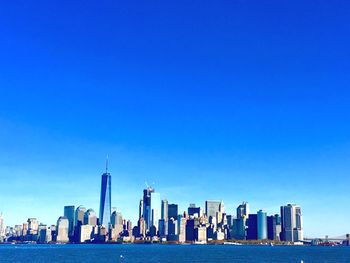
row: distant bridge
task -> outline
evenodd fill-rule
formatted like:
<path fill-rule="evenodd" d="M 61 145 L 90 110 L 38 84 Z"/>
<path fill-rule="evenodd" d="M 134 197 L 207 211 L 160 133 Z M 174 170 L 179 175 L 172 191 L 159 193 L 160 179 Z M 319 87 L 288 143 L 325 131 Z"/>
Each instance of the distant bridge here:
<path fill-rule="evenodd" d="M 310 242 L 314 240 L 320 240 L 322 242 L 343 242 L 344 240 L 348 240 L 345 237 L 343 238 L 340 237 L 330 238 L 326 236 L 327 237 L 319 238 L 320 237 L 312 238 L 304 238 L 303 242 Z"/>

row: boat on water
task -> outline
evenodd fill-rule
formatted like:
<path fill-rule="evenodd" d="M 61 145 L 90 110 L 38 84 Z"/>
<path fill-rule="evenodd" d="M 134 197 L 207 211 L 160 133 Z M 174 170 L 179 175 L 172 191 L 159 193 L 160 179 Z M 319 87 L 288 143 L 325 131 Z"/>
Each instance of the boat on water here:
<path fill-rule="evenodd" d="M 243 245 L 241 243 L 233 242 L 225 242 L 222 244 L 227 245 Z"/>

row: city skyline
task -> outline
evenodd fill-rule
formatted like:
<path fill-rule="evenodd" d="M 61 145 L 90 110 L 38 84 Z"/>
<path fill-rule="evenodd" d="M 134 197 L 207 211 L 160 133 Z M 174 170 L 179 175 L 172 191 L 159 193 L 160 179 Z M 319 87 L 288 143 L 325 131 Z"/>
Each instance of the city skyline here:
<path fill-rule="evenodd" d="M 297 203 L 303 208 L 305 236 L 339 236 L 350 231 L 350 216 L 348 191 L 350 164 L 350 82 L 348 18 L 349 3 L 341 0 L 336 3 L 304 1 L 223 1 L 219 3 L 207 1 L 147 2 L 96 1 L 68 2 L 52 0 L 38 3 L 10 1 L 3 3 L 0 13 L 0 23 L 2 30 L 0 74 L 0 207 L 6 224 L 14 225 L 34 216 L 47 223 L 56 223 L 64 205 L 83 205 L 99 213 L 103 160 L 107 153 L 111 159 L 109 170 L 113 174 L 111 204 L 136 223 L 141 195 L 146 182 L 171 204 L 177 203 L 181 212 L 191 203 L 204 207 L 205 200 L 224 200 L 226 211 L 234 212 L 237 204 L 248 201 L 253 212 L 264 209 L 269 215 L 279 213 L 280 204 Z"/>
<path fill-rule="evenodd" d="M 204 209 L 191 203 L 182 214 L 178 209 L 178 204 L 169 204 L 167 199 L 160 199 L 160 193 L 148 185 L 143 191 L 143 196 L 139 204 L 139 214 L 137 223 L 134 227 L 130 219 L 123 218 L 122 213 L 115 208 L 111 209 L 111 175 L 108 171 L 108 158 L 107 156 L 105 172 L 101 175 L 101 185 L 99 218 L 93 208 L 86 210 L 84 206 L 64 205 L 64 216 L 59 216 L 56 224 L 45 224 L 33 216 L 23 223 L 5 227 L 2 215 L 0 213 L 0 243 L 5 242 L 36 243 L 40 244 L 51 243 L 100 243 L 131 242 L 194 243 L 206 244 L 229 241 L 248 242 L 262 242 L 266 244 L 317 245 L 328 244 L 328 235 L 323 242 L 318 238 L 305 238 L 303 232 L 303 223 L 301 207 L 295 204 L 288 204 L 280 207 L 280 214 L 269 215 L 261 209 L 255 213 L 250 213 L 250 205 L 245 201 L 236 208 L 236 215 L 225 210 L 224 200 L 206 200 Z M 336 239 L 343 245 L 349 245 L 349 233 L 344 239 Z"/>
<path fill-rule="evenodd" d="M 181 208 L 178 209 L 178 215 L 185 211 L 190 207 L 194 205 L 201 208 L 201 211 L 205 212 L 209 216 L 211 216 L 210 207 L 208 211 L 207 205 L 208 201 L 213 203 L 209 206 L 212 208 L 215 207 L 219 207 L 224 200 L 219 198 L 212 198 L 196 203 L 192 201 L 187 204 L 179 204 L 177 201 L 176 206 Z M 97 211 L 101 218 L 102 205 L 104 198 L 103 192 L 107 190 L 110 196 L 111 194 L 111 187 L 106 187 L 106 183 L 109 182 L 110 184 L 112 175 L 108 171 L 108 157 L 107 157 L 105 170 L 102 174 L 101 179 L 101 183 L 99 186 L 99 193 L 100 193 L 98 202 L 100 209 L 95 211 Z M 121 209 L 126 206 L 116 206 L 113 202 L 109 205 L 110 215 L 115 211 L 121 213 L 127 218 L 131 220 L 134 224 L 138 222 L 139 217 L 139 208 L 140 204 L 138 204 L 134 207 L 128 207 L 125 211 Z M 156 194 L 159 205 L 157 213 L 158 219 L 161 219 L 161 214 L 162 204 L 164 200 L 168 202 L 167 203 L 170 207 L 172 204 L 172 200 L 169 204 L 165 193 L 161 194 L 159 191 L 155 192 L 154 185 L 151 187 L 145 182 L 146 187 L 143 191 L 143 198 L 141 198 L 142 204 L 146 203 L 145 202 L 145 197 L 146 191 L 152 193 Z M 280 212 L 282 213 L 282 208 L 279 204 L 275 207 L 270 207 L 266 210 L 263 205 L 263 207 L 257 207 L 254 203 L 252 207 L 250 201 L 248 208 L 245 208 L 242 210 L 244 214 L 250 214 L 250 212 L 257 212 L 257 214 L 262 211 L 267 214 L 274 215 Z M 65 203 L 63 213 L 58 213 L 61 217 L 66 216 L 66 208 L 75 207 L 83 207 L 85 213 L 87 207 L 92 207 L 87 210 L 88 211 L 92 210 L 96 217 L 96 213 L 92 206 L 86 206 L 83 204 L 73 204 L 73 201 L 66 205 Z M 226 210 L 228 214 L 239 214 L 238 209 L 247 203 L 246 201 L 239 201 L 231 206 L 233 207 L 228 207 Z M 337 237 L 344 236 L 345 232 L 343 233 L 338 233 L 338 235 L 328 235 L 328 233 L 324 233 L 323 235 L 314 235 L 306 234 L 309 232 L 304 228 L 304 237 L 311 238 L 326 236 Z M 35 218 L 42 223 L 49 225 L 56 222 L 55 215 L 50 216 L 45 218 L 51 218 L 54 220 L 51 222 L 45 222 L 40 219 L 36 216 L 32 216 L 28 218 Z M 147 221 L 149 226 L 152 225 L 153 221 L 152 217 L 153 215 L 153 207 L 152 210 L 149 206 L 149 219 L 145 218 L 145 222 L 147 226 Z M 9 224 L 5 221 L 3 226 L 12 226 L 17 225 L 22 223 L 16 221 L 15 223 Z M 144 217 L 145 210 L 146 204 L 142 211 L 142 216 Z M 23 215 L 23 218 L 27 218 L 22 222 L 26 222 L 28 217 L 29 216 Z M 134 211 L 138 211 L 136 214 L 131 214 L 130 211 Z M 111 216 L 109 216 L 108 219 L 110 225 Z M 288 204 L 292 204 L 296 202 L 286 202 Z M 241 202 L 243 205 L 235 206 Z M 104 180 L 106 176 L 110 179 Z M 149 227 L 145 228 L 149 232 Z M 149 199 L 151 200 L 151 195 L 149 195 Z M 35 214 L 35 210 L 31 214 Z M 275 202 L 280 203 L 278 200 Z M 4 215 L 3 217 L 2 217 L 4 222 Z M 63 210 L 61 209 L 55 209 L 58 210 Z M 181 211 L 182 207 L 184 209 Z M 194 200 L 194 198 L 190 200 Z"/>

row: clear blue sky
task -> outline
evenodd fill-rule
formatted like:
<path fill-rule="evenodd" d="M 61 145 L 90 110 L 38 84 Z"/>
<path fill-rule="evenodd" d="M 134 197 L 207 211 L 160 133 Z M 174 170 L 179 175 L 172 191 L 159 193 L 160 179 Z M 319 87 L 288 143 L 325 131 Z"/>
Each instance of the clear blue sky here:
<path fill-rule="evenodd" d="M 233 213 L 240 202 L 246 199 L 254 212 L 263 207 L 270 213 L 279 212 L 279 206 L 291 202 L 300 204 L 303 208 L 305 236 L 327 235 L 336 236 L 350 232 L 349 186 L 350 156 L 350 3 L 346 1 L 250 1 L 246 0 L 218 1 L 3 1 L 0 12 L 0 208 L 8 224 L 21 223 L 31 216 L 47 224 L 54 223 L 63 212 L 63 205 L 83 205 L 94 208 L 98 213 L 100 184 L 106 154 L 110 155 L 110 171 L 112 175 L 112 203 L 136 223 L 139 199 L 146 181 L 172 203 L 178 203 L 182 211 L 192 202 L 203 207 L 205 199 L 223 199 L 228 213 Z"/>

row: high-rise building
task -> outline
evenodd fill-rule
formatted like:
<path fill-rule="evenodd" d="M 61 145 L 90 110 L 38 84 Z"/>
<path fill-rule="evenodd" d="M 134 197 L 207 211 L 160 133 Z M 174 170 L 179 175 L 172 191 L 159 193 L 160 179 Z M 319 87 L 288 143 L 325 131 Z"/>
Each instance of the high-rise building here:
<path fill-rule="evenodd" d="M 121 212 L 114 211 L 112 214 L 111 219 L 111 223 L 114 228 L 117 225 L 123 225 L 123 217 Z"/>
<path fill-rule="evenodd" d="M 64 216 L 68 219 L 69 223 L 69 231 L 68 229 L 69 235 L 70 237 L 74 235 L 75 216 L 75 206 L 64 206 Z"/>
<path fill-rule="evenodd" d="M 249 214 L 249 204 L 247 202 L 243 202 L 242 204 L 237 207 L 237 219 L 244 218 L 248 218 Z"/>
<path fill-rule="evenodd" d="M 303 233 L 302 220 L 301 207 L 297 205 L 293 204 L 289 204 L 286 206 L 281 206 L 281 239 L 284 241 L 298 242 L 303 240 Z"/>
<path fill-rule="evenodd" d="M 194 204 L 190 204 L 188 208 L 188 215 L 190 216 L 194 216 L 196 213 L 198 216 L 198 217 L 202 216 L 201 213 L 201 209 L 200 207 L 196 207 L 196 205 Z"/>
<path fill-rule="evenodd" d="M 205 211 L 206 215 L 209 219 L 212 218 L 216 217 L 217 214 L 220 210 L 221 201 L 219 201 L 207 200 L 205 203 Z"/>
<path fill-rule="evenodd" d="M 178 205 L 176 204 L 169 204 L 168 207 L 168 219 L 169 221 L 172 217 L 175 220 L 177 220 L 178 214 Z"/>
<path fill-rule="evenodd" d="M 151 194 L 154 193 L 154 189 L 150 187 L 146 188 L 148 189 L 144 189 L 143 194 L 143 212 L 142 212 L 146 229 L 147 230 L 150 228 L 151 224 Z"/>
<path fill-rule="evenodd" d="M 52 238 L 51 233 L 51 229 L 46 226 L 47 225 L 40 224 L 38 229 L 39 235 L 38 242 L 41 243 L 46 243 L 51 242 Z"/>
<path fill-rule="evenodd" d="M 246 224 L 247 222 L 247 232 L 246 239 L 249 240 L 256 240 L 258 236 L 257 229 L 257 214 L 249 214 L 248 217 Z"/>
<path fill-rule="evenodd" d="M 189 242 L 195 241 L 195 227 L 196 229 L 195 219 L 193 218 L 191 218 L 187 220 L 186 226 L 186 230 L 185 233 L 186 231 L 185 237 L 186 235 L 186 241 L 191 241 Z"/>
<path fill-rule="evenodd" d="M 169 241 L 173 241 L 177 240 L 178 236 L 177 235 L 177 220 L 172 217 L 172 218 L 169 219 L 168 224 L 168 239 Z"/>
<path fill-rule="evenodd" d="M 168 234 L 168 223 L 166 222 L 169 222 L 163 219 L 160 219 L 158 224 L 159 226 L 159 235 L 161 238 L 165 238 Z"/>
<path fill-rule="evenodd" d="M 163 199 L 165 200 L 162 200 L 161 209 L 161 219 L 166 220 L 164 221 L 168 220 L 168 203 L 167 199 Z"/>
<path fill-rule="evenodd" d="M 271 240 L 280 240 L 281 226 L 281 219 L 279 215 L 277 213 L 276 215 L 270 216 L 267 217 L 267 223 L 268 239 Z"/>
<path fill-rule="evenodd" d="M 69 241 L 68 236 L 69 222 L 67 218 L 62 216 L 58 219 L 57 223 L 56 236 L 56 241 L 61 243 L 65 243 Z"/>
<path fill-rule="evenodd" d="M 143 213 L 143 199 L 140 199 L 139 206 L 139 219 L 144 216 Z"/>
<path fill-rule="evenodd" d="M 28 227 L 27 234 L 30 235 L 37 235 L 38 233 L 38 229 L 39 223 L 37 219 L 35 218 L 28 218 L 27 223 L 28 221 Z"/>
<path fill-rule="evenodd" d="M 199 242 L 206 242 L 207 240 L 207 230 L 205 226 L 200 226 L 195 229 L 195 240 Z"/>
<path fill-rule="evenodd" d="M 89 209 L 85 212 L 84 217 L 84 225 L 89 225 L 96 226 L 97 224 L 97 217 L 96 213 L 93 209 Z"/>
<path fill-rule="evenodd" d="M 180 220 L 178 216 L 178 240 L 180 243 L 184 243 L 186 240 L 186 222 L 187 222 L 186 218 L 182 217 L 181 218 Z"/>
<path fill-rule="evenodd" d="M 86 208 L 83 206 L 78 206 L 75 212 L 75 226 L 78 226 L 84 224 L 84 215 L 86 211 Z"/>
<path fill-rule="evenodd" d="M 257 239 L 262 240 L 267 239 L 267 213 L 261 210 L 260 209 L 257 213 Z"/>
<path fill-rule="evenodd" d="M 100 205 L 99 216 L 99 224 L 104 226 L 106 227 L 104 228 L 108 230 L 110 222 L 111 216 L 111 175 L 108 171 L 108 160 L 107 158 L 106 165 L 106 169 L 105 173 L 102 174 L 101 185 Z"/>

